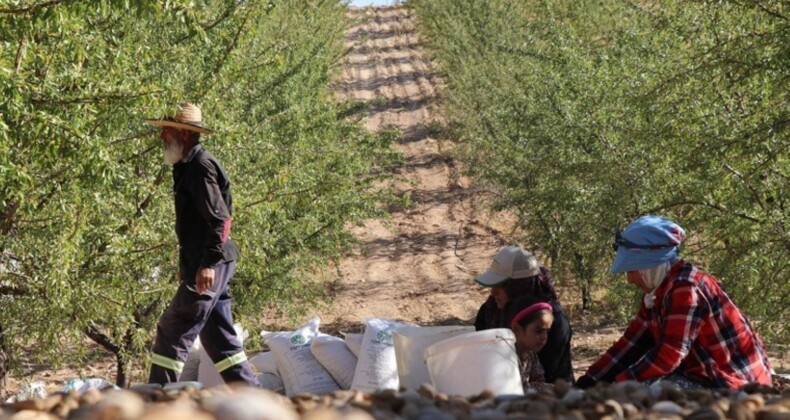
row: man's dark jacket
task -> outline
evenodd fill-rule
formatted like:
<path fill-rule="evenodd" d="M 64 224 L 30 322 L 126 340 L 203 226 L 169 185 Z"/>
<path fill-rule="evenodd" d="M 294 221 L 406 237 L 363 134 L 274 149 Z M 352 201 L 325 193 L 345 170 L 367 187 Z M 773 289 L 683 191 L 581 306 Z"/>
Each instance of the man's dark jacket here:
<path fill-rule="evenodd" d="M 547 343 L 537 355 L 544 369 L 546 383 L 553 383 L 556 379 L 561 378 L 571 383 L 575 382 L 571 360 L 571 342 L 572 332 L 569 319 L 558 302 L 552 301 L 554 321 L 549 331 Z M 475 327 L 477 331 L 494 328 L 510 328 L 505 319 L 505 310 L 499 310 L 494 299 L 490 297 L 479 309 L 475 322 Z"/>
<path fill-rule="evenodd" d="M 173 172 L 176 219 L 176 231 L 180 247 L 179 262 L 183 282 L 194 285 L 198 268 L 213 267 L 218 264 L 235 260 L 240 253 L 229 236 L 232 217 L 232 202 L 229 178 L 219 162 L 199 144 L 195 144 L 182 160 L 173 166 Z"/>

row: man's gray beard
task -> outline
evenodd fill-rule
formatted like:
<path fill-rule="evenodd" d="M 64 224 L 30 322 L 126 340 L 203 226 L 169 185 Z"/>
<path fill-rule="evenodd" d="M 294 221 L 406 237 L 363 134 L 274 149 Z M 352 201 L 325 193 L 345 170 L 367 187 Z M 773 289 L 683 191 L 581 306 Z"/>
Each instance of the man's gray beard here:
<path fill-rule="evenodd" d="M 183 150 L 184 148 L 182 142 L 171 142 L 166 144 L 163 150 L 164 158 L 165 163 L 172 166 L 179 162 L 183 156 Z"/>

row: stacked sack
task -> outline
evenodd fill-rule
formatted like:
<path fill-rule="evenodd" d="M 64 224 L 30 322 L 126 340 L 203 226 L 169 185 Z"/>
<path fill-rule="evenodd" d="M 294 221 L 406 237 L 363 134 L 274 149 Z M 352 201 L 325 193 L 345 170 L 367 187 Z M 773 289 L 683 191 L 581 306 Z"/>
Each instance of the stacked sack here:
<path fill-rule="evenodd" d="M 321 395 L 328 394 L 341 388 L 329 372 L 313 355 L 311 351 L 311 342 L 319 336 L 319 329 L 320 319 L 315 317 L 301 327 L 293 331 L 273 332 L 262 332 L 261 335 L 265 344 L 271 349 L 278 371 L 283 381 L 286 395 L 291 396 L 303 393 L 309 393 Z"/>
<path fill-rule="evenodd" d="M 454 360 L 460 357 L 454 346 L 443 356 L 431 359 L 438 378 L 429 377 L 427 348 L 449 338 L 474 332 L 472 327 L 456 326 L 419 327 L 413 324 L 378 318 L 365 319 L 365 330 L 363 334 L 344 334 L 344 339 L 319 332 L 320 319 L 316 316 L 294 331 L 261 332 L 262 341 L 271 350 L 256 354 L 248 360 L 258 373 L 257 378 L 262 388 L 289 396 L 301 394 L 327 395 L 339 390 L 352 390 L 370 393 L 384 390 L 415 389 L 424 384 L 431 384 L 447 391 L 465 394 L 485 388 L 498 389 L 495 385 L 504 381 L 499 378 L 487 381 L 483 374 L 476 383 L 467 383 L 463 389 L 457 387 L 457 373 L 446 374 L 446 359 Z M 198 339 L 192 348 L 181 378 L 182 382 L 197 381 L 207 388 L 225 384 Z M 491 346 L 471 349 L 468 338 L 462 348 L 475 352 L 491 353 Z M 243 341 L 249 334 L 236 324 L 236 333 Z M 520 376 L 514 371 L 515 382 L 520 390 Z M 449 382 L 453 386 L 438 386 Z"/>
<path fill-rule="evenodd" d="M 398 389 L 399 385 L 397 367 L 391 331 L 402 326 L 413 325 L 394 321 L 374 318 L 366 320 L 365 334 L 346 334 L 344 339 L 319 332 L 320 319 L 316 316 L 295 331 L 261 332 L 261 338 L 272 351 L 256 354 L 250 361 L 265 378 L 259 375 L 259 380 L 264 379 L 269 383 L 276 383 L 277 378 L 282 379 L 283 389 L 275 389 L 271 386 L 264 387 L 292 396 L 304 393 L 323 395 L 329 394 L 337 390 L 355 389 L 369 392 L 385 389 Z"/>

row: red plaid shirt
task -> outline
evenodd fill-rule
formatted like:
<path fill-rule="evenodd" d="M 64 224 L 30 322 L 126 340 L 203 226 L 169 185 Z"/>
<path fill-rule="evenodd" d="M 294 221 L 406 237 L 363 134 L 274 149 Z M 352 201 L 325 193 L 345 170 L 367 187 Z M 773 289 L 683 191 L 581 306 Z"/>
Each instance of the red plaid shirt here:
<path fill-rule="evenodd" d="M 648 309 L 643 302 L 637 315 L 620 339 L 608 349 L 604 355 L 588 369 L 587 374 L 596 380 L 613 381 L 635 380 L 644 382 L 660 378 L 676 371 L 694 379 L 709 383 L 713 387 L 735 389 L 753 381 L 771 386 L 771 375 L 767 356 L 762 342 L 747 320 L 712 276 L 681 260 L 672 267 L 665 280 L 655 291 L 655 301 L 653 309 Z"/>

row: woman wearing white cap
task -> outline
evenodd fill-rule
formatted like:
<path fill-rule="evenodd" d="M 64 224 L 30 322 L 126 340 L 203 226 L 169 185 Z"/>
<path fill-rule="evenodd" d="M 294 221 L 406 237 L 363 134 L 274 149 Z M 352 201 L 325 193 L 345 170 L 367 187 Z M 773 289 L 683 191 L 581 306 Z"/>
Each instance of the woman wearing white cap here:
<path fill-rule="evenodd" d="M 516 245 L 503 247 L 494 257 L 488 270 L 474 280 L 479 284 L 491 288 L 491 294 L 479 309 L 475 323 L 476 331 L 494 328 L 510 328 L 506 318 L 509 306 L 520 297 L 531 297 L 552 305 L 554 321 L 548 335 L 548 340 L 538 356 L 545 373 L 545 382 L 552 383 L 557 379 L 563 379 L 572 383 L 574 378 L 571 362 L 570 344 L 572 333 L 569 321 L 558 300 L 550 271 L 540 265 L 534 255 Z"/>
<path fill-rule="evenodd" d="M 685 388 L 738 388 L 748 383 L 754 382 L 771 385 L 770 367 L 762 342 L 745 317 L 719 285 L 717 279 L 678 257 L 679 245 L 685 238 L 685 231 L 672 221 L 656 216 L 642 216 L 616 236 L 614 247 L 617 253 L 610 271 L 614 273 L 626 273 L 628 282 L 637 286 L 646 293 L 639 311 L 623 335 L 576 383 L 581 387 L 593 386 L 597 381 L 610 382 L 632 380 L 650 383 L 660 380 L 669 380 Z"/>

